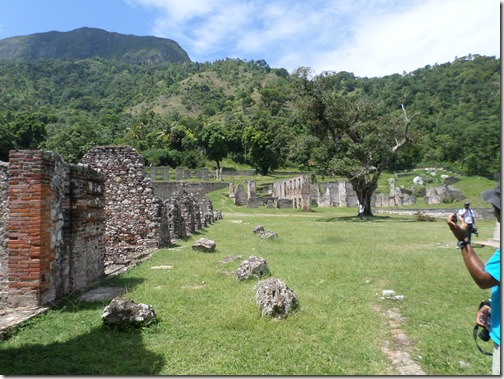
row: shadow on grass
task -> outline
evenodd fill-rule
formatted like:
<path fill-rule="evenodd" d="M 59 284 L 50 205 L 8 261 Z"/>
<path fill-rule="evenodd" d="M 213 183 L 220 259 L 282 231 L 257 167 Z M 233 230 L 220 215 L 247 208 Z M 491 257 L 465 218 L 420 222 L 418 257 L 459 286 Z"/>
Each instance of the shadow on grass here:
<path fill-rule="evenodd" d="M 106 279 L 99 283 L 98 287 L 109 287 L 107 286 L 124 288 L 128 291 L 131 291 L 137 286 L 143 283 L 146 280 L 143 278 L 133 278 L 135 277 L 126 278 L 121 275 L 117 275 Z"/>
<path fill-rule="evenodd" d="M 100 308 L 102 309 L 110 303 L 112 299 L 86 300 L 82 299 L 81 297 L 85 292 L 82 293 L 70 295 L 62 299 L 56 304 L 50 307 L 51 309 L 70 313 L 77 312 L 81 310 L 91 310 Z M 101 287 L 115 287 L 122 288 L 126 290 L 122 297 L 128 297 L 128 293 L 146 280 L 142 278 L 125 278 L 120 275 L 108 278 L 87 290 L 88 291 Z"/>
<path fill-rule="evenodd" d="M 200 238 L 205 235 L 208 234 L 207 230 L 198 230 L 200 231 L 195 231 L 190 234 L 183 237 L 180 237 L 179 240 L 182 241 L 186 242 L 194 238 Z M 179 247 L 180 245 L 175 244 L 177 243 L 173 243 L 171 244 L 170 244 L 169 248 Z"/>
<path fill-rule="evenodd" d="M 155 375 L 159 373 L 164 363 L 164 359 L 161 355 L 145 350 L 140 329 L 131 329 L 127 331 L 120 331 L 107 328 L 102 326 L 94 329 L 87 333 L 68 341 L 45 344 L 26 345 L 18 348 L 0 349 L 0 370 L 2 375 L 94 375 L 99 376 L 112 375 L 116 376 Z"/>
<path fill-rule="evenodd" d="M 386 221 L 413 222 L 417 221 L 413 218 L 401 217 L 379 216 L 365 216 L 362 221 L 358 216 L 345 216 L 343 217 L 338 217 L 320 218 L 315 220 L 318 222 L 354 222 L 358 223 L 363 222 L 382 222 Z"/>

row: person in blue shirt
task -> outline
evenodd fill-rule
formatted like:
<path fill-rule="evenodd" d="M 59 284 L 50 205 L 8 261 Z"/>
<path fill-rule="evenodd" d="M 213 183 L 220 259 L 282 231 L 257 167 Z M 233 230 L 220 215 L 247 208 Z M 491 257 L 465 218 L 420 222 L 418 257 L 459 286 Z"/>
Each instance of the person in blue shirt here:
<path fill-rule="evenodd" d="M 489 313 L 491 322 L 490 331 L 490 336 L 494 343 L 492 371 L 492 375 L 500 375 L 500 324 L 501 302 L 500 279 L 500 248 L 497 249 L 485 265 L 475 252 L 468 237 L 468 225 L 462 216 L 458 215 L 459 225 L 453 214 L 447 218 L 447 223 L 454 236 L 458 239 L 465 265 L 474 281 L 480 288 L 485 289 L 491 288 L 491 300 L 490 305 L 485 305 L 481 307 L 476 316 L 476 323 L 481 326 L 485 326 Z M 481 194 L 484 201 L 492 205 L 496 219 L 500 224 L 500 183 L 493 189 L 485 191 Z"/>

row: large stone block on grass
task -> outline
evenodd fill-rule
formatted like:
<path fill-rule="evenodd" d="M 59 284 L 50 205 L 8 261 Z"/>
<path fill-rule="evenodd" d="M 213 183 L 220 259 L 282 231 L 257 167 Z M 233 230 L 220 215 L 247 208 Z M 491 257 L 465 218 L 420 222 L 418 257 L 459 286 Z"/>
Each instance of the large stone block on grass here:
<path fill-rule="evenodd" d="M 253 232 L 255 234 L 259 234 L 263 232 L 264 232 L 264 227 L 261 225 L 256 225 L 258 226 L 254 227 Z"/>
<path fill-rule="evenodd" d="M 270 316 L 271 318 L 282 319 L 286 318 L 299 307 L 299 302 L 294 292 L 281 280 L 277 278 L 271 277 L 257 283 L 255 287 L 256 291 L 256 302 L 259 307 L 262 317 L 266 316 Z"/>
<path fill-rule="evenodd" d="M 240 281 L 246 280 L 252 278 L 260 278 L 270 273 L 266 260 L 262 257 L 250 256 L 249 258 L 243 261 L 238 268 L 236 272 L 236 279 Z"/>
<path fill-rule="evenodd" d="M 136 303 L 128 299 L 115 298 L 111 302 L 104 310 L 102 316 L 102 320 L 105 325 L 116 327 L 122 329 L 130 327 L 143 327 L 148 326 L 156 322 L 157 316 L 154 310 L 146 304 Z"/>
<path fill-rule="evenodd" d="M 193 243 L 192 248 L 194 250 L 200 251 L 203 252 L 211 252 L 215 251 L 216 246 L 216 242 L 212 240 L 205 238 L 201 238 L 199 239 Z"/>

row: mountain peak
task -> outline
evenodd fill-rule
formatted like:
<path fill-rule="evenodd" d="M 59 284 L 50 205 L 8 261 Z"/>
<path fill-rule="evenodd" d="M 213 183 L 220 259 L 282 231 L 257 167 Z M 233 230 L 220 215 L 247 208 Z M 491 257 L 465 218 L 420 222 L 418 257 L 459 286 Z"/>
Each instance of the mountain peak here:
<path fill-rule="evenodd" d="M 114 32 L 110 32 L 97 28 L 83 27 L 67 32 L 53 31 L 22 36 L 13 37 L 0 40 L 0 60 L 30 60 L 42 58 L 51 59 L 81 59 L 97 57 L 117 60 L 129 63 L 153 63 L 170 62 L 179 63 L 192 62 L 187 54 L 178 43 L 170 39 L 151 36 L 144 36 L 126 35 Z"/>

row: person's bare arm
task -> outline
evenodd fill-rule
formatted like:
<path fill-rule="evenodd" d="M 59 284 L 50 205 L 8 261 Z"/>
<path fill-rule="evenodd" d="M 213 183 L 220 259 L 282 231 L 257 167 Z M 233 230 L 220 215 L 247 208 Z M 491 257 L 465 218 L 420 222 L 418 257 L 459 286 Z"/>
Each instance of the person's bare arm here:
<path fill-rule="evenodd" d="M 461 249 L 464 262 L 472 278 L 479 287 L 483 289 L 487 289 L 499 284 L 501 283 L 491 276 L 485 269 L 485 265 L 476 254 L 471 244 L 467 242 Z M 460 241 L 468 242 L 467 233 L 468 226 L 461 215 L 457 215 L 460 222 L 459 226 L 455 221 L 453 215 L 450 215 L 446 221 L 454 236 Z"/>

